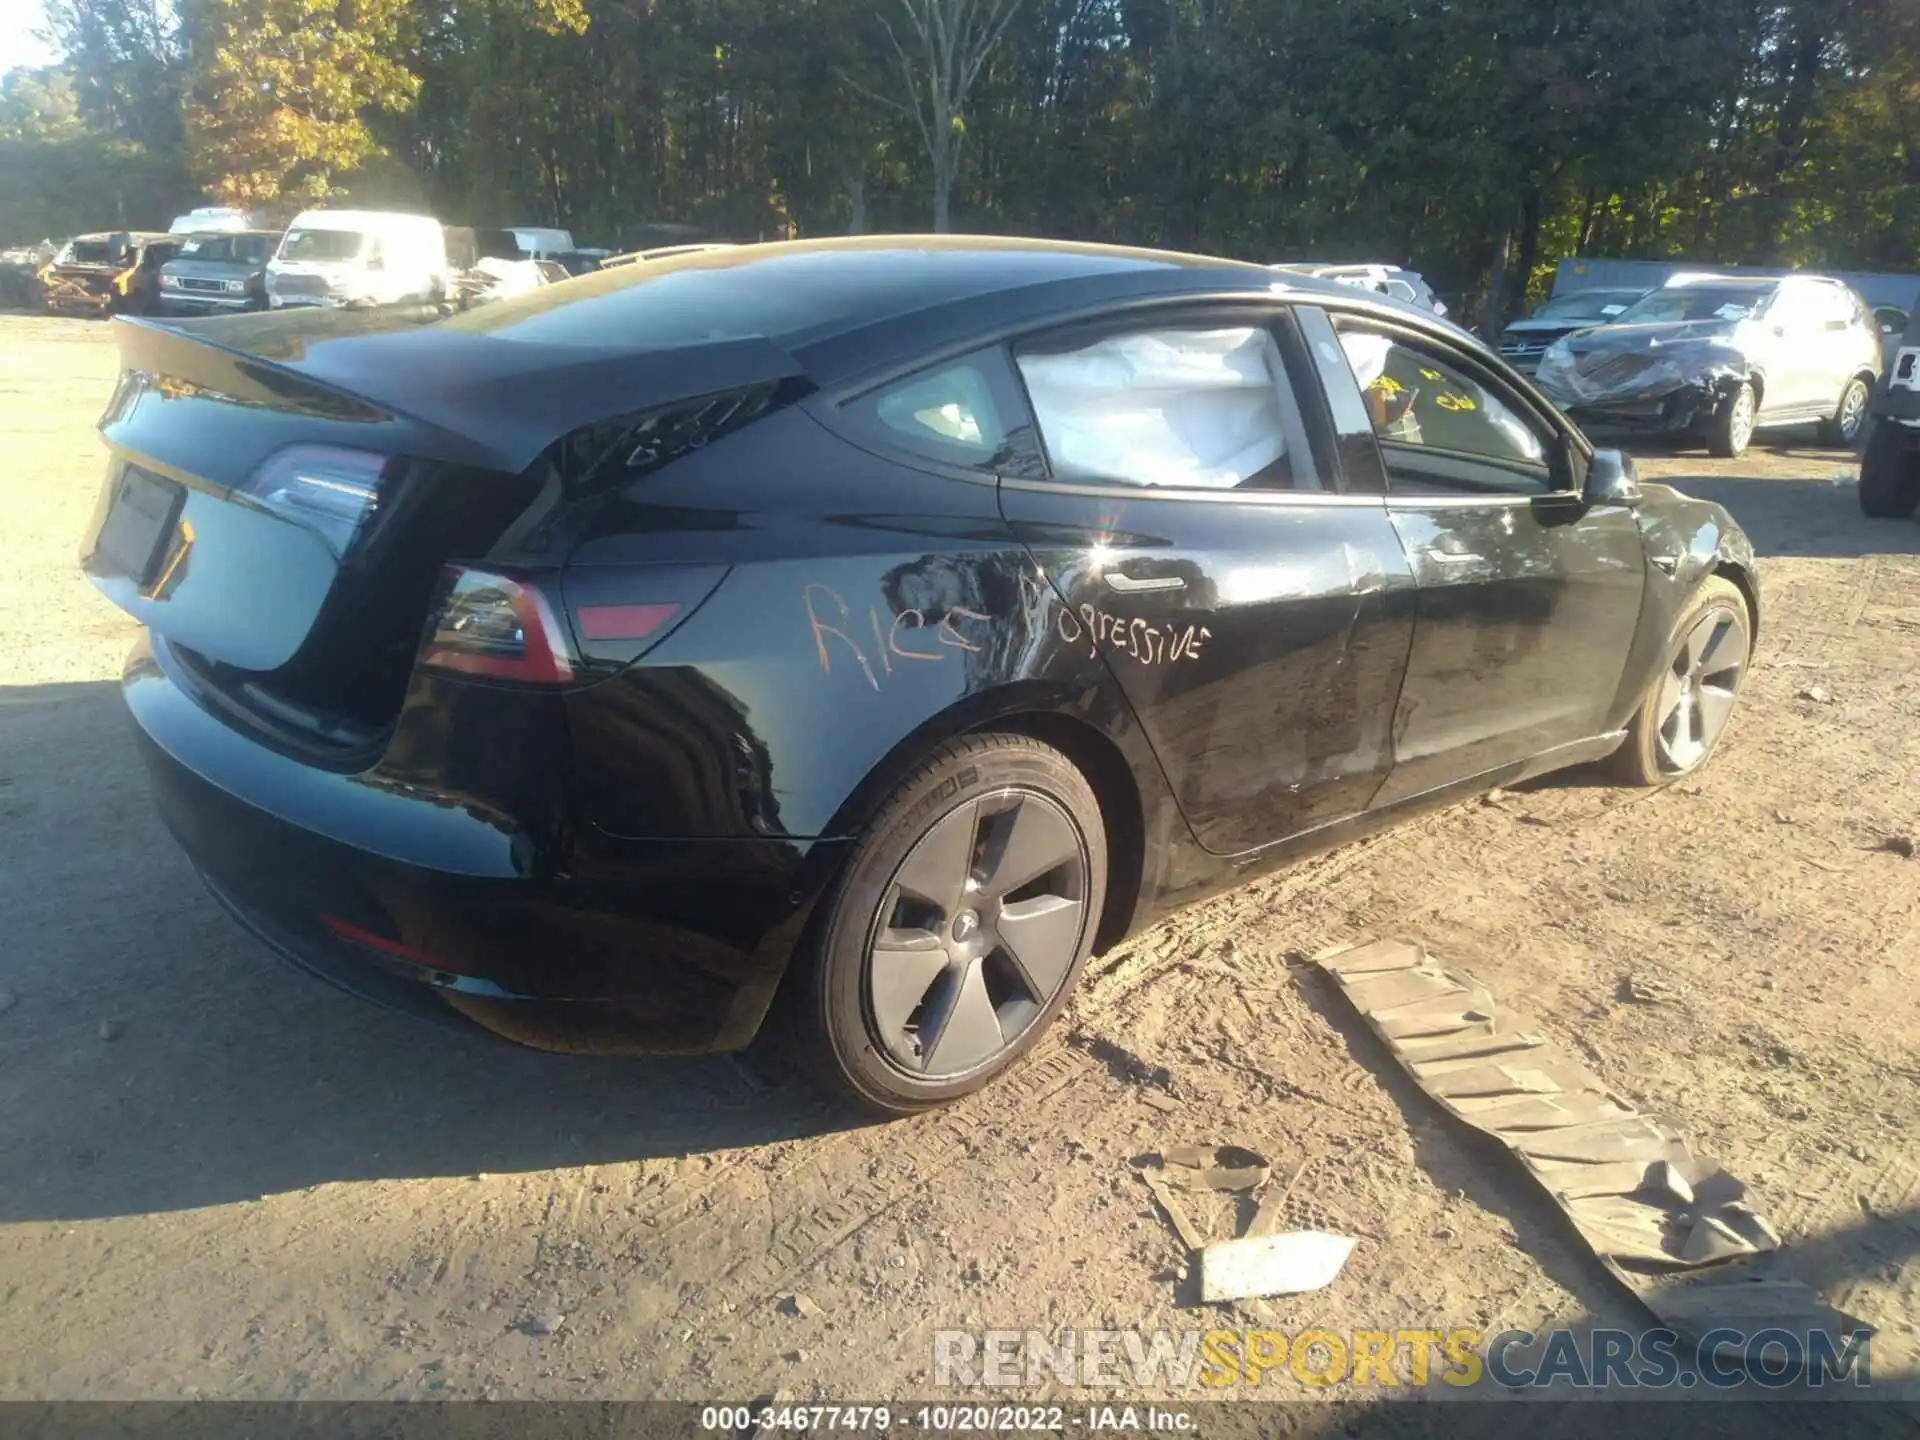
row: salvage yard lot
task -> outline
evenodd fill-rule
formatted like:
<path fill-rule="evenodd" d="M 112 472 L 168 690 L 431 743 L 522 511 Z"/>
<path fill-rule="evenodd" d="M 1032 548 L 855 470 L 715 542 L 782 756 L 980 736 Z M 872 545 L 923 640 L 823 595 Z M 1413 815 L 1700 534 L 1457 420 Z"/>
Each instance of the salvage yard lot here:
<path fill-rule="evenodd" d="M 1889 1376 L 1920 1335 L 1920 862 L 1893 848 L 1920 829 L 1920 523 L 1865 522 L 1845 484 L 1854 460 L 1786 431 L 1730 463 L 1687 452 L 1642 456 L 1642 473 L 1730 506 L 1762 552 L 1767 606 L 1744 702 L 1721 753 L 1699 777 L 1663 793 L 1620 792 L 1584 771 L 1439 814 L 1182 913 L 1091 965 L 1075 1005 L 1037 1055 L 1005 1082 L 945 1113 L 868 1127 L 731 1059 L 655 1062 L 551 1058 L 437 1032 L 333 994 L 278 963 L 217 912 L 154 817 L 115 683 L 133 628 L 81 579 L 74 560 L 103 466 L 92 428 L 115 374 L 108 324 L 0 316 L 0 435 L 7 452 L 0 592 L 0 1399 L 461 1397 L 932 1398 L 932 1334 L 956 1327 L 1431 1329 L 1635 1325 L 1641 1317 L 1502 1153 L 1471 1141 L 1422 1099 L 1298 955 L 1373 935 L 1407 936 L 1472 972 L 1636 1104 L 1658 1114 L 1748 1183 L 1826 1299 L 1880 1327 L 1874 1372 Z M 1184 1309 L 1181 1250 L 1128 1165 L 1131 1156 L 1180 1142 L 1243 1144 L 1298 1174 L 1285 1220 L 1361 1239 L 1331 1290 L 1217 1313 Z"/>

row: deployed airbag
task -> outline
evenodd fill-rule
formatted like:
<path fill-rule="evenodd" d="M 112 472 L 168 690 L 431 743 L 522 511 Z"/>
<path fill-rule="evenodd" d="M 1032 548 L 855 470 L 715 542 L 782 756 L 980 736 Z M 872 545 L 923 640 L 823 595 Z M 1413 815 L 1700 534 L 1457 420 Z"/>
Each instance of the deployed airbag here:
<path fill-rule="evenodd" d="M 1022 354 L 1019 362 L 1057 477 L 1064 479 L 1120 480 L 1143 485 L 1233 488 L 1267 469 L 1286 454 L 1286 425 L 1280 398 L 1281 360 L 1272 335 L 1261 327 L 1141 332 L 1107 338 L 1070 352 Z"/>

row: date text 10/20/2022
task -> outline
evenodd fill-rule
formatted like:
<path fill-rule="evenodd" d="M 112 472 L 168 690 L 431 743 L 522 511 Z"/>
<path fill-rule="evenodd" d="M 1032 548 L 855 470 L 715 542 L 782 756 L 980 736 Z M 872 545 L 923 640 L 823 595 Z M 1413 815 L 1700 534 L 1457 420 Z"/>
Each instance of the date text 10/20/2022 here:
<path fill-rule="evenodd" d="M 700 1413 L 701 1430 L 735 1435 L 776 1431 L 868 1431 L 913 1430 L 937 1434 L 984 1433 L 1144 1432 L 1173 1434 L 1190 1433 L 1198 1428 L 1192 1411 L 1159 1405 L 1099 1404 L 1070 1407 L 1056 1404 L 998 1405 L 960 1403 L 907 1406 L 872 1404 L 778 1404 L 755 1406 L 705 1406 Z"/>

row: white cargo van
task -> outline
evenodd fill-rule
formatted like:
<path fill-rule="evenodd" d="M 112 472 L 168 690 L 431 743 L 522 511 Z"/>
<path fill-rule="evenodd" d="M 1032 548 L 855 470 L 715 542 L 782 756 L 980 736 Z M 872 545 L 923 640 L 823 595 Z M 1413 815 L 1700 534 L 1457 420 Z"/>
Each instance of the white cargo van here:
<path fill-rule="evenodd" d="M 289 226 L 265 275 L 271 307 L 369 305 L 444 298 L 449 292 L 451 273 L 443 227 L 433 217 L 393 212 L 343 210 L 313 210 L 300 213 Z"/>

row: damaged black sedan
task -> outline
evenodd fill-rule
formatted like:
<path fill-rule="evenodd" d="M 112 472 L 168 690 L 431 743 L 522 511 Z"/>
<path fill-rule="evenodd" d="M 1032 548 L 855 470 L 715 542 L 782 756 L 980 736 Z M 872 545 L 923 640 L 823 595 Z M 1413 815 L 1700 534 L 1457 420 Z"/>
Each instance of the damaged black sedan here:
<path fill-rule="evenodd" d="M 1549 345 L 1538 366 L 1536 383 L 1578 422 L 1589 429 L 1695 438 L 1721 458 L 1742 454 L 1758 429 L 1818 421 L 1829 444 L 1852 445 L 1859 437 L 1882 359 L 1878 327 L 1860 296 L 1836 280 L 1802 275 L 1760 280 L 1707 275 L 1676 277 L 1634 304 L 1603 329 L 1579 331 Z"/>
<path fill-rule="evenodd" d="M 1726 731 L 1761 618 L 1752 548 L 1725 510 L 1634 479 L 1481 343 L 1427 311 L 1342 284 L 1196 256 L 1006 239 L 876 237 L 707 251 L 604 271 L 442 319 L 427 310 L 288 312 L 119 328 L 123 376 L 101 428 L 112 457 L 83 561 L 97 588 L 147 627 L 123 682 L 161 814 L 220 904 L 274 951 L 360 995 L 551 1050 L 696 1051 L 739 1047 L 771 1025 L 833 1084 L 882 1112 L 916 1111 L 977 1089 L 1019 1059 L 1067 1003 L 1087 958 L 1179 906 L 1300 856 L 1493 786 L 1608 756 L 1623 781 L 1657 785 L 1695 772 Z"/>

